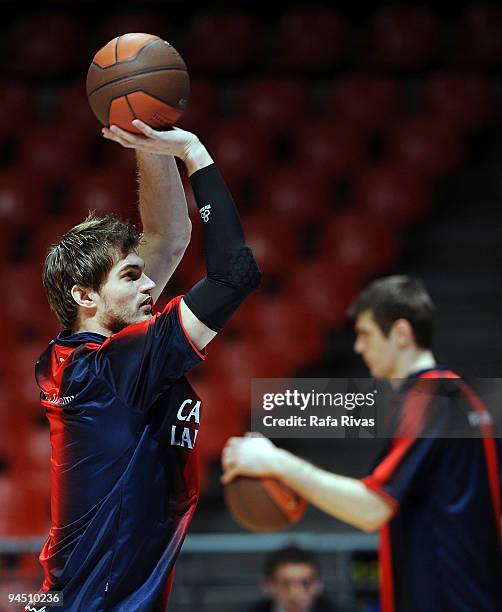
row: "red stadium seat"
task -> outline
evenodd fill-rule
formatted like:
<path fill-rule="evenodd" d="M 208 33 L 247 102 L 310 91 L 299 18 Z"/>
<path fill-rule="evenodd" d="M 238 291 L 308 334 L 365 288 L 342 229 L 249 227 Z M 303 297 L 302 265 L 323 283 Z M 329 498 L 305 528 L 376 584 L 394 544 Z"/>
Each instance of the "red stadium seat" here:
<path fill-rule="evenodd" d="M 9 380 L 9 388 L 3 388 L 0 397 L 2 404 L 0 411 L 0 426 L 2 434 L 0 437 L 0 456 L 7 462 L 7 469 L 9 473 L 14 468 L 14 464 L 18 457 L 23 451 L 25 441 L 26 433 L 30 425 L 29 418 L 29 414 L 25 412 L 24 406 L 16 402 L 16 398 L 12 391 L 12 380 Z"/>
<path fill-rule="evenodd" d="M 255 127 L 276 134 L 284 133 L 290 131 L 297 123 L 305 118 L 307 114 L 308 97 L 305 87 L 296 80 L 283 78 L 264 78 L 252 81 L 242 87 L 239 105 L 241 115 L 246 117 L 253 121 Z"/>
<path fill-rule="evenodd" d="M 0 536 L 37 536 L 46 535 L 49 528 L 50 517 L 48 500 L 46 495 L 42 495 L 28 483 L 22 474 L 15 478 L 0 475 L 0 498 L 3 502 L 0 506 Z"/>
<path fill-rule="evenodd" d="M 71 70 L 78 66 L 83 57 L 83 51 L 86 47 L 82 42 L 82 32 L 76 19 L 66 13 L 44 13 L 40 12 L 21 19 L 16 23 L 10 36 L 9 47 L 12 53 L 11 59 L 15 65 L 16 74 L 23 74 L 36 78 L 46 78 L 65 75 Z"/>
<path fill-rule="evenodd" d="M 392 123 L 399 112 L 400 104 L 400 98 L 397 84 L 394 80 L 382 77 L 361 77 L 348 78 L 339 84 L 333 84 L 328 93 L 328 115 L 341 121 L 348 120 L 352 123 L 360 124 L 364 128 L 382 130 Z"/>
<path fill-rule="evenodd" d="M 209 80 L 196 79 L 191 81 L 190 90 L 190 96 L 187 108 L 181 117 L 177 124 L 180 128 L 195 132 L 199 137 L 204 138 L 211 125 L 215 121 L 218 114 L 218 101 L 217 92 L 215 87 Z"/>
<path fill-rule="evenodd" d="M 322 240 L 322 255 L 333 265 L 338 265 L 352 269 L 355 277 L 360 283 L 372 274 L 384 272 L 394 265 L 397 255 L 397 248 L 396 237 L 391 224 L 374 215 L 355 210 L 337 216 L 327 224 Z"/>
<path fill-rule="evenodd" d="M 182 260 L 173 276 L 173 281 L 175 281 L 179 287 L 179 291 L 185 293 L 197 282 L 207 275 L 203 254 L 203 247 L 200 239 L 196 241 L 193 237 L 184 255 Z M 168 283 L 168 289 L 170 288 Z"/>
<path fill-rule="evenodd" d="M 453 170 L 459 163 L 462 157 L 462 144 L 459 132 L 451 123 L 443 119 L 432 117 L 416 117 L 401 120 L 392 130 L 389 134 L 387 145 L 388 151 L 388 158 L 393 161 L 403 162 L 428 175 L 433 176 L 440 175 Z"/>
<path fill-rule="evenodd" d="M 39 401 L 40 390 L 35 379 L 35 363 L 53 338 L 59 333 L 60 329 L 55 316 L 49 309 L 47 299 L 44 294 L 44 302 L 39 307 L 32 310 L 44 309 L 45 313 L 45 332 L 35 339 L 26 343 L 21 343 L 19 339 L 11 349 L 13 362 L 8 364 L 7 371 L 12 380 L 16 381 L 14 397 L 14 405 L 19 406 L 19 410 L 29 417 L 37 416 L 43 413 Z"/>
<path fill-rule="evenodd" d="M 234 120 L 221 121 L 211 127 L 206 138 L 208 149 L 218 165 L 232 193 L 242 185 L 242 180 L 257 177 L 266 168 L 271 156 L 270 141 L 265 130 L 256 129 L 256 125 L 250 119 L 232 119 Z"/>
<path fill-rule="evenodd" d="M 0 96 L 0 138 L 6 137 L 18 134 L 21 128 L 25 129 L 33 122 L 35 115 L 35 100 L 33 90 L 26 86 L 8 82 L 2 83 L 2 96 Z"/>
<path fill-rule="evenodd" d="M 425 7 L 412 6 L 408 7 L 396 7 L 384 8 L 375 14 L 371 21 L 369 35 L 369 43 L 362 56 L 361 61 L 365 66 L 388 68 L 420 68 L 427 65 L 436 55 L 439 48 L 441 29 L 438 17 Z"/>
<path fill-rule="evenodd" d="M 272 56 L 272 66 L 289 69 L 308 70 L 309 73 L 331 69 L 343 59 L 347 44 L 348 27 L 343 17 L 333 9 L 324 7 L 293 10 L 285 13 L 281 18 Z"/>
<path fill-rule="evenodd" d="M 244 302 L 230 320 L 225 329 L 225 337 L 232 338 L 240 338 L 249 334 L 249 331 L 252 327 L 252 323 L 258 315 L 262 302 L 265 298 L 262 291 L 259 290 L 252 293 Z M 211 345 L 211 352 L 213 346 L 213 342 Z M 209 361 L 212 362 L 212 357 Z"/>
<path fill-rule="evenodd" d="M 248 337 L 244 339 L 227 340 L 223 337 L 209 346 L 208 351 L 209 358 L 206 365 L 210 376 L 220 375 L 219 381 L 231 363 L 233 375 L 245 378 L 250 381 L 252 378 L 280 376 L 283 371 L 280 364 L 272 361 L 270 353 L 262 340 L 255 336 L 254 331 L 261 326 L 261 310 L 264 305 L 268 304 L 269 300 L 260 298 L 260 308 L 254 312 L 255 318 L 248 321 Z M 227 379 L 224 386 L 231 390 L 232 386 L 231 381 Z"/>
<path fill-rule="evenodd" d="M 497 103 L 494 80 L 482 75 L 470 75 L 438 74 L 428 80 L 423 88 L 424 111 L 434 116 L 443 117 L 461 128 L 476 129 L 486 125 L 494 116 L 497 107 Z"/>
<path fill-rule="evenodd" d="M 89 211 L 95 210 L 98 215 L 112 213 L 129 217 L 135 213 L 137 205 L 135 174 L 126 175 L 110 172 L 107 168 L 89 171 L 81 175 L 72 182 L 69 188 L 67 198 L 67 206 L 76 216 L 85 218 Z"/>
<path fill-rule="evenodd" d="M 252 249 L 265 279 L 270 276 L 284 274 L 295 257 L 297 249 L 297 237 L 291 227 L 284 223 L 283 218 L 272 214 L 266 214 L 259 212 L 244 216 L 242 220 L 247 242 Z"/>
<path fill-rule="evenodd" d="M 199 448 L 201 463 L 206 464 L 213 461 L 220 461 L 221 452 L 229 437 L 243 434 L 245 430 L 249 429 L 249 421 L 248 417 L 250 398 L 248 388 L 243 401 L 238 400 L 227 386 L 221 384 L 221 377 L 211 376 L 202 381 L 192 382 L 193 386 L 203 403 L 203 408 L 201 416 L 201 425 L 197 439 L 197 444 Z M 232 381 L 235 386 L 235 380 Z"/>
<path fill-rule="evenodd" d="M 92 134 L 76 125 L 55 122 L 50 124 L 40 124 L 26 132 L 20 141 L 18 162 L 23 165 L 24 170 L 32 175 L 54 182 L 68 181 L 75 177 L 83 165 L 87 164 L 89 157 L 89 141 Z"/>
<path fill-rule="evenodd" d="M 134 150 L 129 148 L 123 147 L 117 143 L 103 138 L 101 145 L 103 156 L 103 162 L 102 169 L 113 174 L 118 173 L 122 174 L 124 176 L 135 176 L 137 168 L 136 156 Z"/>
<path fill-rule="evenodd" d="M 291 302 L 300 302 L 309 313 L 310 317 L 320 322 L 323 328 L 344 326 L 346 319 L 346 310 L 352 302 L 359 288 L 358 278 L 353 269 L 341 266 L 324 258 L 320 258 L 301 264 L 292 269 L 287 281 L 286 292 Z"/>
<path fill-rule="evenodd" d="M 78 214 L 70 210 L 68 214 L 55 217 L 50 217 L 46 218 L 39 228 L 32 240 L 30 247 L 30 257 L 31 255 L 30 265 L 37 265 L 41 270 L 46 257 L 51 246 L 58 243 L 65 233 L 69 231 L 73 226 L 83 221 L 85 217 L 79 212 Z"/>
<path fill-rule="evenodd" d="M 76 129 L 80 132 L 87 132 L 90 143 L 94 139 L 101 138 L 101 125 L 91 110 L 86 93 L 85 84 L 82 79 L 77 82 L 66 85 L 60 89 L 55 102 L 53 118 L 54 122 L 60 122 L 65 124 L 68 131 L 72 131 Z"/>
<path fill-rule="evenodd" d="M 322 170 L 336 177 L 350 177 L 362 163 L 366 154 L 367 134 L 358 124 L 335 119 L 331 120 L 322 119 L 307 121 L 293 130 L 293 161 L 299 164 L 303 164 L 313 167 L 317 170 Z"/>
<path fill-rule="evenodd" d="M 252 378 L 281 377 L 287 373 L 286 366 L 289 361 L 286 357 L 278 357 L 276 347 L 270 347 L 268 341 L 257 341 L 257 335 L 240 340 L 228 341 L 223 340 L 210 346 L 209 358 L 207 364 L 211 380 L 225 380 L 225 384 L 218 386 L 227 402 L 235 402 L 235 410 L 242 412 L 250 409 L 251 389 L 251 382 Z M 220 403 L 220 410 L 228 410 L 224 403 Z M 228 367 L 231 367 L 232 375 L 228 376 Z"/>
<path fill-rule="evenodd" d="M 295 300 L 288 296 L 275 296 L 275 297 L 263 300 L 253 320 L 249 320 L 246 332 L 249 338 L 259 338 L 261 350 L 266 351 L 273 356 L 273 362 L 276 368 L 281 368 L 285 376 L 293 373 L 297 367 L 308 364 L 312 360 L 319 357 L 322 350 L 322 343 L 320 323 L 306 308 L 299 298 Z M 270 372 L 270 364 L 264 370 Z M 272 374 L 264 374 L 270 377 Z"/>
<path fill-rule="evenodd" d="M 330 185 L 325 175 L 314 168 L 307 167 L 303 165 L 290 165 L 281 167 L 271 171 L 260 180 L 257 186 L 257 203 L 260 209 L 266 214 L 270 213 L 280 217 L 284 225 L 296 228 L 321 221 L 329 213 L 331 201 Z"/>
<path fill-rule="evenodd" d="M 30 227 L 36 227 L 48 208 L 48 201 L 47 184 L 37 175 L 31 176 L 28 181 L 26 171 L 17 168 L 0 172 L 0 236 L 4 242 L 12 233 L 20 229 Z"/>
<path fill-rule="evenodd" d="M 396 229 L 416 221 L 426 212 L 428 204 L 427 184 L 420 172 L 411 167 L 400 164 L 384 164 L 370 166 L 356 176 L 353 185 L 353 194 L 352 199 L 355 211 L 359 210 L 364 213 L 370 213 Z"/>
<path fill-rule="evenodd" d="M 256 61 L 256 27 L 252 18 L 245 12 L 229 10 L 222 12 L 206 13 L 195 17 L 190 24 L 188 35 L 188 50 L 186 54 L 186 62 L 192 71 L 213 71 L 217 73 L 237 73 L 244 69 L 251 67 Z"/>
<path fill-rule="evenodd" d="M 496 3 L 472 5 L 468 8 L 457 25 L 450 62 L 462 69 L 466 67 L 481 68 L 500 67 L 502 63 L 502 7 Z"/>
<path fill-rule="evenodd" d="M 41 425 L 36 423 L 31 425 L 27 428 L 25 438 L 24 451 L 18 459 L 18 463 L 28 476 L 29 473 L 29 480 L 32 485 L 38 484 L 37 488 L 49 492 L 50 478 L 50 467 L 51 451 L 50 436 L 48 424 Z M 36 400 L 36 402 L 40 415 L 44 415 L 44 410 Z"/>
<path fill-rule="evenodd" d="M 2 303 L 1 312 L 3 317 L 7 319 L 13 327 L 19 341 L 41 340 L 49 341 L 55 328 L 53 315 L 51 314 L 42 284 L 42 266 L 27 263 L 22 265 L 12 266 L 9 270 L 9 284 L 12 289 L 7 300 Z M 40 348 L 39 344 L 35 349 L 34 354 Z"/>

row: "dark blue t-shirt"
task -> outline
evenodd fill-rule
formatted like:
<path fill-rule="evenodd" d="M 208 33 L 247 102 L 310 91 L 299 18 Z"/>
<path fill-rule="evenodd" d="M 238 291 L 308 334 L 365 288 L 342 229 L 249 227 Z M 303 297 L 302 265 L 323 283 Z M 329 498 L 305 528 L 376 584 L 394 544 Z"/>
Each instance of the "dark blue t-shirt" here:
<path fill-rule="evenodd" d="M 500 535 L 500 497 L 498 457 L 487 411 L 470 388 L 451 372 L 435 369 L 410 378 L 401 390 L 394 433 L 373 471 L 363 482 L 389 502 L 395 509 L 393 517 L 380 531 L 380 586 L 383 612 L 500 612 L 502 608 L 502 555 Z"/>
<path fill-rule="evenodd" d="M 147 612 L 165 609 L 170 589 L 173 568 L 196 506 L 199 488 L 197 459 L 195 451 L 202 404 L 183 374 L 204 359 L 184 331 L 179 312 L 180 295 L 149 320 L 130 326 L 108 338 L 99 334 L 62 332 L 37 361 L 36 374 L 50 426 L 52 452 L 51 465 L 51 530 L 39 557 L 46 576 L 41 590 L 62 590 L 65 606 L 52 609 L 76 612 Z"/>

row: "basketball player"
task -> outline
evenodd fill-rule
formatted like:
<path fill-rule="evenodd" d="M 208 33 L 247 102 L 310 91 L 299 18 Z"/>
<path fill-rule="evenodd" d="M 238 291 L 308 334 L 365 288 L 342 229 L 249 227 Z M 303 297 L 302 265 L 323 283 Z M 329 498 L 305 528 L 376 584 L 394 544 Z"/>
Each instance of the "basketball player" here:
<path fill-rule="evenodd" d="M 52 453 L 52 526 L 40 556 L 45 575 L 42 591 L 63 591 L 64 606 L 53 609 L 71 612 L 146 612 L 166 609 L 174 564 L 193 515 L 198 497 L 198 474 L 195 459 L 196 439 L 201 416 L 201 403 L 183 374 L 204 360 L 204 349 L 248 294 L 259 285 L 260 274 L 251 250 L 247 247 L 235 205 L 209 153 L 194 134 L 178 129 L 157 133 L 138 120 L 133 122 L 145 135 L 139 137 L 113 126 L 103 136 L 137 151 L 140 174 L 139 200 L 144 232 L 143 237 L 129 224 L 112 217 L 98 218 L 91 215 L 52 247 L 44 263 L 43 280 L 48 299 L 63 328 L 37 362 L 36 374 L 50 426 Z M 199 208 L 204 208 L 203 230 L 207 275 L 185 295 L 174 299 L 160 312 L 153 314 L 153 306 L 186 247 L 189 227 L 185 200 L 173 155 L 185 163 Z"/>
<path fill-rule="evenodd" d="M 500 530 L 500 492 L 498 478 L 498 460 L 488 414 L 476 396 L 456 375 L 437 363 L 432 351 L 434 306 L 423 285 L 410 277 L 394 276 L 375 281 L 359 297 L 349 311 L 355 321 L 356 339 L 354 349 L 361 355 L 373 376 L 390 380 L 403 379 L 398 396 L 401 402 L 393 435 L 370 475 L 360 480 L 327 472 L 275 446 L 265 437 L 231 438 L 223 452 L 224 483 L 228 483 L 238 475 L 271 476 L 281 480 L 322 510 L 365 531 L 380 530 L 380 575 L 382 612 L 495 612 L 502 609 L 502 564 Z M 480 437 L 448 439 L 440 435 L 459 423 L 468 428 L 471 421 L 476 424 L 471 431 Z M 419 392 L 425 380 L 436 389 L 432 395 Z"/>

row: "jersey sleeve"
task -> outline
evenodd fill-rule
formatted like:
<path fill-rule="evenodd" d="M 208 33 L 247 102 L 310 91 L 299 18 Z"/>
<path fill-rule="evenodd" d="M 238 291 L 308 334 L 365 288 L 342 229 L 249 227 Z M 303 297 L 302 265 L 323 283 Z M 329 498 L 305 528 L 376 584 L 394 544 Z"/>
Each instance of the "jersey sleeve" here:
<path fill-rule="evenodd" d="M 142 411 L 149 408 L 161 394 L 165 392 L 172 384 L 189 370 L 205 359 L 205 355 L 196 348 L 183 326 L 180 311 L 181 295 L 167 304 L 163 311 L 155 314 L 151 319 L 129 326 L 108 338 L 99 349 L 96 361 L 97 375 L 106 382 L 123 402 L 134 409 Z"/>
<path fill-rule="evenodd" d="M 396 429 L 396 436 L 390 441 L 389 450 L 383 456 L 370 475 L 362 479 L 363 484 L 390 504 L 397 514 L 401 502 L 410 494 L 419 495 L 421 483 L 425 482 L 441 442 L 442 437 L 451 422 L 452 408 L 449 397 L 418 394 L 408 398 L 403 408 L 401 419 Z"/>

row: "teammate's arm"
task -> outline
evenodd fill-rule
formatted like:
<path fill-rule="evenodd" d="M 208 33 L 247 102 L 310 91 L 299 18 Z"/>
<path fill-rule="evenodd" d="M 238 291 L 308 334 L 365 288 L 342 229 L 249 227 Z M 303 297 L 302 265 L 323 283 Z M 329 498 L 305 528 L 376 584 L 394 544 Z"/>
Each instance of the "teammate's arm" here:
<path fill-rule="evenodd" d="M 231 196 L 211 157 L 196 135 L 177 128 L 164 132 L 156 131 L 135 120 L 134 125 L 143 131 L 146 137 L 139 137 L 114 126 L 103 133 L 124 146 L 157 155 L 175 155 L 184 162 L 191 181 L 196 201 L 203 220 L 204 253 L 206 261 L 207 276 L 202 279 L 184 296 L 180 307 L 182 324 L 197 349 L 202 349 L 221 329 L 246 296 L 257 287 L 260 281 L 260 273 L 251 251 L 247 246 L 238 214 Z"/>
<path fill-rule="evenodd" d="M 223 482 L 228 483 L 238 475 L 259 476 L 269 476 L 279 479 L 320 509 L 336 518 L 351 524 L 367 532 L 375 531 L 391 518 L 394 512 L 394 506 L 375 493 L 368 489 L 362 481 L 328 472 L 313 465 L 282 449 L 277 448 L 266 438 L 253 436 L 242 438 L 231 438 L 223 451 L 222 462 L 224 471 Z"/>

